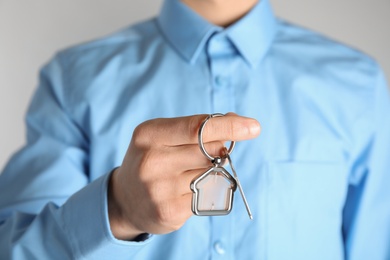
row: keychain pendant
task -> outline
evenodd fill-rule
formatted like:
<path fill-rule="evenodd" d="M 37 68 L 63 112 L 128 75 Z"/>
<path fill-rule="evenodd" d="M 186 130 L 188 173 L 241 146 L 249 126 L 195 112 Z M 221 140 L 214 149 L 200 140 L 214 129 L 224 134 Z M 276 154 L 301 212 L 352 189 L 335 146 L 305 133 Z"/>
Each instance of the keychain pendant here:
<path fill-rule="evenodd" d="M 224 148 L 225 152 L 223 157 L 213 157 L 207 152 L 203 143 L 203 130 L 206 124 L 211 118 L 225 116 L 222 114 L 216 113 L 208 116 L 201 124 L 198 133 L 198 143 L 201 151 L 210 161 L 213 165 L 204 173 L 197 177 L 191 182 L 190 187 L 193 193 L 192 196 L 192 211 L 195 215 L 204 216 L 226 215 L 230 213 L 232 209 L 234 192 L 238 186 L 241 196 L 245 205 L 249 218 L 253 220 L 253 217 L 236 172 L 231 159 L 230 155 L 233 150 L 235 145 L 235 141 L 231 141 L 229 148 Z M 224 168 L 222 166 L 227 158 L 234 175 L 234 177 Z"/>
<path fill-rule="evenodd" d="M 193 193 L 192 196 L 192 210 L 195 215 L 202 216 L 211 216 L 226 215 L 230 213 L 232 209 L 234 193 L 237 187 L 236 179 L 224 168 L 221 166 L 227 157 L 214 157 L 208 154 L 203 143 L 203 130 L 209 119 L 216 117 L 220 117 L 225 115 L 217 113 L 209 115 L 202 123 L 199 129 L 198 136 L 198 141 L 201 152 L 208 158 L 213 166 L 211 167 L 204 173 L 192 180 L 190 187 Z M 234 148 L 235 142 L 232 140 L 230 146 L 225 153 L 230 154 Z"/>
<path fill-rule="evenodd" d="M 192 181 L 190 187 L 193 192 L 192 203 L 192 210 L 195 215 L 204 216 L 210 216 L 225 215 L 229 214 L 232 209 L 233 203 L 234 191 L 236 190 L 237 186 L 236 180 L 222 167 L 218 165 L 214 165 L 214 167 L 209 168 L 207 171 Z"/>

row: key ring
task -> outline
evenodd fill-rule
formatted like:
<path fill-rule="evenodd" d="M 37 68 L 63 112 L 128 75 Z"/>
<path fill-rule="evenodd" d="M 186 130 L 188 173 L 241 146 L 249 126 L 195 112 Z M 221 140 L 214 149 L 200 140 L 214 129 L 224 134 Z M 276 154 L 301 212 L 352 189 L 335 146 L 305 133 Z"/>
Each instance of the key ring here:
<path fill-rule="evenodd" d="M 218 162 L 222 161 L 220 160 L 222 159 L 226 159 L 227 157 L 227 155 L 221 158 L 222 157 L 213 157 L 210 155 L 208 153 L 205 148 L 203 141 L 203 131 L 206 124 L 210 119 L 216 117 L 221 117 L 225 115 L 221 113 L 213 113 L 215 114 L 210 114 L 201 124 L 198 133 L 198 141 L 200 148 L 200 149 L 205 156 L 214 164 L 215 163 L 219 164 Z M 227 154 L 229 154 L 230 155 L 233 150 L 235 146 L 235 141 L 231 141 L 231 143 L 228 149 L 227 150 Z"/>
<path fill-rule="evenodd" d="M 208 170 L 192 180 L 190 187 L 193 193 L 191 209 L 194 214 L 200 216 L 217 216 L 229 214 L 231 212 L 233 204 L 234 193 L 237 187 L 238 187 L 249 216 L 252 220 L 252 215 L 244 194 L 236 172 L 231 160 L 230 155 L 233 150 L 236 142 L 232 140 L 229 149 L 224 146 L 224 154 L 221 156 L 213 157 L 208 154 L 204 146 L 203 139 L 203 131 L 206 124 L 211 118 L 224 116 L 224 114 L 218 113 L 210 115 L 201 123 L 198 134 L 198 140 L 200 148 L 203 154 L 210 160 L 213 165 Z M 229 160 L 228 161 L 234 174 L 234 178 L 222 165 L 225 160 Z"/>

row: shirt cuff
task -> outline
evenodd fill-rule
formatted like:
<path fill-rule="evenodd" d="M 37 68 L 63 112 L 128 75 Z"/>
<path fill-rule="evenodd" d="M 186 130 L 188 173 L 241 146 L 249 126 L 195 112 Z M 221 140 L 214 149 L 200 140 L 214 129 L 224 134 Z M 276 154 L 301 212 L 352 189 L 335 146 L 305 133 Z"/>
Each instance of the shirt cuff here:
<path fill-rule="evenodd" d="M 111 173 L 109 173 L 94 181 L 72 196 L 61 208 L 61 214 L 64 225 L 63 224 L 64 231 L 67 236 L 72 246 L 76 258 L 107 259 L 113 258 L 117 259 L 122 258 L 127 258 L 133 256 L 144 247 L 144 245 L 150 242 L 152 236 L 148 234 L 142 234 L 142 237 L 138 237 L 136 241 L 125 241 L 116 239 L 111 232 L 108 215 L 107 194 L 108 183 Z"/>

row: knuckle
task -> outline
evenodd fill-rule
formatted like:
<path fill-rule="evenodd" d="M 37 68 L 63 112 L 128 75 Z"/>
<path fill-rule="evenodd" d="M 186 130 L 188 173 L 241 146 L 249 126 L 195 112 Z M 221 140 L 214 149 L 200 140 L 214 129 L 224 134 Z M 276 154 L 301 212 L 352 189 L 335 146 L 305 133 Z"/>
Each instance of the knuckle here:
<path fill-rule="evenodd" d="M 165 200 L 161 202 L 155 207 L 155 212 L 156 222 L 163 227 L 170 232 L 175 231 L 181 228 L 185 222 L 187 218 L 183 217 L 183 213 L 180 208 L 177 204 L 175 200 Z"/>
<path fill-rule="evenodd" d="M 150 163 L 149 164 L 150 156 L 150 150 L 148 149 L 144 149 L 146 150 L 140 151 L 140 154 L 138 156 L 138 168 L 139 172 L 143 174 L 144 173 L 148 172 Z"/>
<path fill-rule="evenodd" d="M 154 175 L 146 181 L 144 183 L 146 190 L 147 195 L 152 203 L 157 206 L 161 204 L 170 196 L 172 187 L 171 186 L 171 181 L 169 180 L 165 180 L 162 176 L 158 176 Z"/>
<path fill-rule="evenodd" d="M 169 227 L 171 226 L 172 215 L 171 208 L 169 205 L 169 203 L 161 203 L 157 206 L 156 211 L 156 216 L 157 220 L 160 224 L 164 226 Z"/>
<path fill-rule="evenodd" d="M 146 151 L 145 150 L 144 154 L 140 160 L 140 165 L 139 167 L 141 172 L 147 172 L 155 174 L 156 171 L 160 172 L 164 172 L 165 167 L 167 159 L 167 155 L 164 154 L 157 149 L 151 149 Z"/>
<path fill-rule="evenodd" d="M 223 148 L 223 144 L 220 142 L 214 142 L 207 145 L 206 144 L 207 149 L 212 156 L 221 156 L 222 148 Z"/>
<path fill-rule="evenodd" d="M 142 123 L 135 128 L 133 132 L 132 139 L 135 145 L 138 146 L 144 146 L 147 142 L 149 138 L 148 139 L 147 130 L 148 132 L 147 127 L 145 123 Z"/>
<path fill-rule="evenodd" d="M 202 118 L 197 116 L 193 116 L 189 118 L 188 127 L 188 132 L 190 135 L 191 139 L 196 139 L 201 123 L 203 119 L 200 119 Z"/>
<path fill-rule="evenodd" d="M 233 120 L 228 119 L 230 120 L 227 121 L 225 132 L 226 131 L 227 136 L 231 138 L 229 139 L 234 139 L 236 131 L 235 126 L 236 126 L 233 121 Z"/>
<path fill-rule="evenodd" d="M 170 227 L 171 231 L 176 231 L 180 229 L 184 223 L 178 222 L 174 222 L 176 223 L 172 223 Z"/>
<path fill-rule="evenodd" d="M 159 203 L 159 195 L 158 188 L 156 182 L 152 181 L 150 181 L 146 183 L 146 191 L 147 195 L 149 198 L 152 204 L 156 205 L 156 207 Z"/>
<path fill-rule="evenodd" d="M 141 158 L 140 157 L 139 166 L 139 171 L 141 176 L 147 176 L 147 173 L 149 173 L 149 152 L 145 152 Z"/>
<path fill-rule="evenodd" d="M 143 180 L 148 181 L 151 179 L 153 180 L 155 173 L 155 161 L 154 156 L 155 158 L 155 152 L 148 150 L 149 151 L 145 151 L 143 155 L 140 159 L 139 164 L 139 170 L 141 177 Z"/>
<path fill-rule="evenodd" d="M 156 131 L 155 127 L 156 125 L 155 123 L 157 119 L 153 119 L 155 120 L 149 120 L 144 122 L 140 124 L 134 129 L 132 139 L 134 143 L 140 147 L 150 146 L 154 141 Z"/>
<path fill-rule="evenodd" d="M 148 203 L 151 207 L 155 209 L 155 212 L 158 212 L 157 208 L 158 209 L 163 201 L 164 201 L 164 194 L 160 193 L 162 192 L 162 188 L 158 181 L 150 180 L 148 181 L 144 181 L 143 184 L 143 196 L 147 199 Z M 154 214 L 157 216 L 160 214 Z"/>

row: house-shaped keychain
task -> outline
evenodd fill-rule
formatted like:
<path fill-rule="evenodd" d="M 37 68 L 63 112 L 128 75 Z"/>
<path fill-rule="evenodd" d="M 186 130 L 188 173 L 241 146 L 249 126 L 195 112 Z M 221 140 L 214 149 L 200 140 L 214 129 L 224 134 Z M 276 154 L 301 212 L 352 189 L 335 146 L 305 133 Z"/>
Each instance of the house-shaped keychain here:
<path fill-rule="evenodd" d="M 192 210 L 194 214 L 202 216 L 207 216 L 224 215 L 229 214 L 232 208 L 234 191 L 236 190 L 237 184 L 235 179 L 222 167 L 218 166 L 212 167 L 200 176 L 192 181 L 191 188 L 194 193 L 192 203 Z"/>

